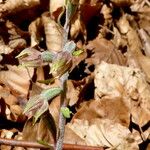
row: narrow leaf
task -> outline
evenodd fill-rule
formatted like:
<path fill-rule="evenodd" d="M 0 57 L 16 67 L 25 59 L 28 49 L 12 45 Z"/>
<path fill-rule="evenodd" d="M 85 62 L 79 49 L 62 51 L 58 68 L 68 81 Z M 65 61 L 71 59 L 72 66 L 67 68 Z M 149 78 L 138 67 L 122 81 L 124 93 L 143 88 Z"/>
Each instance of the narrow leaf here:
<path fill-rule="evenodd" d="M 40 94 L 42 98 L 45 98 L 43 99 L 47 101 L 53 98 L 59 94 L 61 93 L 62 89 L 63 88 L 57 87 L 52 87 L 54 88 L 46 89 L 45 90 L 40 93 L 42 94 Z"/>

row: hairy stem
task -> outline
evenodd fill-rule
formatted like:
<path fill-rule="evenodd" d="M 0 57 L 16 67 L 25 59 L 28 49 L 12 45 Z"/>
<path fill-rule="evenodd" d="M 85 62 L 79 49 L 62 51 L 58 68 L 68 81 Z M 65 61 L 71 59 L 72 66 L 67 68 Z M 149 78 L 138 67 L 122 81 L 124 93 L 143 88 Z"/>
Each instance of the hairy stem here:
<path fill-rule="evenodd" d="M 66 119 L 63 115 L 61 111 L 60 111 L 59 120 L 59 124 L 58 133 L 57 137 L 56 150 L 62 150 L 64 137 L 65 127 Z M 66 82 L 67 84 L 68 74 L 69 73 L 66 73 L 60 78 L 61 82 L 63 91 L 62 91 L 61 95 L 60 110 L 62 109 L 62 108 L 67 106 L 66 95 L 67 87 Z"/>

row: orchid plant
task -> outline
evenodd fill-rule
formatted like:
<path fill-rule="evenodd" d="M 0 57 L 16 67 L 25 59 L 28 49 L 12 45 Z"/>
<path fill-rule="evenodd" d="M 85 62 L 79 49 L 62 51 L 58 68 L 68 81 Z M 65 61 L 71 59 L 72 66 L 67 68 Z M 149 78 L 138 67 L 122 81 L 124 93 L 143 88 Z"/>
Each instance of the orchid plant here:
<path fill-rule="evenodd" d="M 64 32 L 63 39 L 64 39 L 62 49 L 60 52 L 53 52 L 49 50 L 48 50 L 41 52 L 39 51 L 35 48 L 27 48 L 22 51 L 17 57 L 18 58 L 21 65 L 27 67 L 38 67 L 46 64 L 50 64 L 50 74 L 52 74 L 54 78 L 58 78 L 60 81 L 61 85 L 58 87 L 54 87 L 47 89 L 42 90 L 41 93 L 38 94 L 31 97 L 30 98 L 27 103 L 24 110 L 24 114 L 26 114 L 29 118 L 33 117 L 34 119 L 34 124 L 48 109 L 48 101 L 52 100 L 57 95 L 61 94 L 61 104 L 59 122 L 59 127 L 57 137 L 56 150 L 61 150 L 62 148 L 64 134 L 65 118 L 66 116 L 70 116 L 71 111 L 68 111 L 66 102 L 65 101 L 66 95 L 66 91 L 67 87 L 66 86 L 66 82 L 68 78 L 69 73 L 68 72 L 72 65 L 72 56 L 76 48 L 76 44 L 72 41 L 68 41 L 69 25 L 72 17 L 76 9 L 76 5 L 73 5 L 70 0 L 66 0 L 64 8 L 65 8 L 65 15 L 66 17 L 64 26 L 62 27 L 62 25 L 58 23 L 58 25 L 63 28 Z"/>

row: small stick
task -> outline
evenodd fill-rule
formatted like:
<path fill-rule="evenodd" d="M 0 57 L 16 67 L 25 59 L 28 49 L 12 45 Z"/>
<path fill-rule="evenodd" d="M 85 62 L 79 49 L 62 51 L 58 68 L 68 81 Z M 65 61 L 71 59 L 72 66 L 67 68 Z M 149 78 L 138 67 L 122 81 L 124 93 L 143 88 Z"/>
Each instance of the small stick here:
<path fill-rule="evenodd" d="M 48 147 L 44 145 L 42 145 L 36 142 L 32 142 L 20 140 L 8 139 L 4 138 L 0 138 L 0 145 L 16 146 L 17 147 L 33 148 L 39 148 L 48 149 Z M 63 150 L 71 150 L 69 149 L 74 150 L 105 150 L 101 147 L 89 146 L 83 145 L 67 144 L 63 144 Z M 54 145 L 53 144 L 49 144 L 49 149 L 51 146 L 51 149 L 54 149 Z"/>

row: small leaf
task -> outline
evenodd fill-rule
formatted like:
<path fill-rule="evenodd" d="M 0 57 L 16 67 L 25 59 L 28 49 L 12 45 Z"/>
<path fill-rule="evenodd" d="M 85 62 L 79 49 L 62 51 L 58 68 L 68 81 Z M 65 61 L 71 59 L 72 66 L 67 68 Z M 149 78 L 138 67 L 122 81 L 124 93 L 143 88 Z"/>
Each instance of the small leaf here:
<path fill-rule="evenodd" d="M 70 67 L 71 69 L 72 63 L 72 55 L 67 51 L 63 51 L 59 53 L 58 53 L 56 57 L 53 61 L 51 67 L 50 73 L 52 73 L 52 75 L 56 78 L 61 76 L 68 71 L 69 71 Z"/>
<path fill-rule="evenodd" d="M 83 49 L 80 49 L 75 51 L 71 54 L 74 56 L 78 56 L 83 53 Z"/>
<path fill-rule="evenodd" d="M 45 100 L 47 101 L 53 98 L 62 92 L 62 88 L 58 87 L 52 87 L 54 88 L 46 89 L 45 90 L 41 92 L 40 96 Z"/>
<path fill-rule="evenodd" d="M 38 119 L 44 112 L 48 110 L 48 106 L 49 106 L 47 101 L 44 101 L 42 106 L 37 110 L 34 116 L 34 120 L 33 124 L 35 124 Z"/>
<path fill-rule="evenodd" d="M 73 4 L 70 0 L 66 0 L 65 4 L 66 2 L 66 11 L 67 9 L 66 14 L 69 19 L 69 21 L 70 21 L 74 14 L 75 14 L 77 7 L 77 5 Z M 68 22 L 68 23 L 69 23 L 70 22 Z"/>
<path fill-rule="evenodd" d="M 37 82 L 46 84 L 50 84 L 53 83 L 55 79 L 53 78 L 49 78 L 51 79 L 43 80 L 38 80 Z"/>
<path fill-rule="evenodd" d="M 41 57 L 43 61 L 48 62 L 52 62 L 53 58 L 54 58 L 55 54 L 49 51 L 45 51 L 41 53 Z"/>
<path fill-rule="evenodd" d="M 63 49 L 63 51 L 67 51 L 71 53 L 75 50 L 76 46 L 77 45 L 73 42 L 75 41 L 70 41 L 66 43 Z"/>
<path fill-rule="evenodd" d="M 38 143 L 47 147 L 48 148 L 50 148 L 50 150 L 53 149 L 51 150 L 55 149 L 50 145 L 48 145 L 50 144 L 45 141 L 41 140 L 37 140 Z"/>
<path fill-rule="evenodd" d="M 62 109 L 61 107 L 61 111 L 64 117 L 66 118 L 70 118 L 70 114 L 72 114 L 72 113 L 69 109 L 68 107 L 63 107 Z"/>

